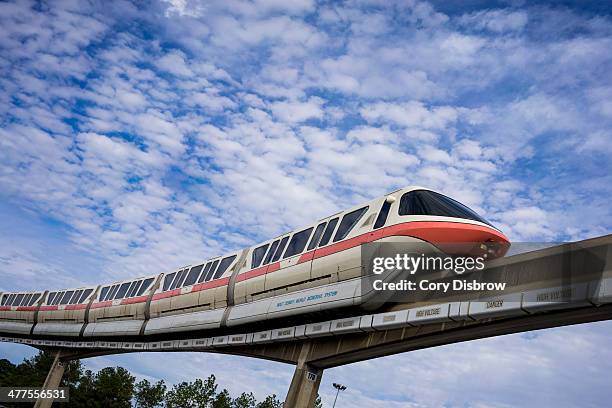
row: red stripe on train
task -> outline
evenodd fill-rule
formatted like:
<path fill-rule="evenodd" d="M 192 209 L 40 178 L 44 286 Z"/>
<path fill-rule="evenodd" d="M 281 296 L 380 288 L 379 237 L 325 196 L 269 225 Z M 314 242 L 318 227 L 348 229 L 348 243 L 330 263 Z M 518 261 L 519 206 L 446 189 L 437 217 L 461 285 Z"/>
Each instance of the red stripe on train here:
<path fill-rule="evenodd" d="M 148 295 L 145 295 L 143 296 L 136 297 L 124 299 L 121 300 L 121 305 L 132 304 L 146 302 L 148 298 Z"/>
<path fill-rule="evenodd" d="M 58 306 L 56 305 L 42 305 L 44 306 L 40 306 L 40 311 L 54 311 L 58 310 Z"/>
<path fill-rule="evenodd" d="M 191 290 L 191 292 L 195 292 L 199 291 L 218 287 L 227 285 L 229 282 L 229 277 L 224 277 L 226 278 L 222 278 L 207 282 L 200 283 L 193 286 Z"/>
<path fill-rule="evenodd" d="M 92 309 L 94 309 L 106 307 L 112 306 L 112 301 L 102 301 L 104 302 L 93 303 L 91 306 Z"/>
<path fill-rule="evenodd" d="M 87 308 L 87 304 L 74 304 L 72 305 L 66 305 L 64 309 L 65 310 L 82 310 Z"/>
<path fill-rule="evenodd" d="M 17 307 L 16 311 L 35 311 L 37 307 L 38 306 L 21 306 Z"/>

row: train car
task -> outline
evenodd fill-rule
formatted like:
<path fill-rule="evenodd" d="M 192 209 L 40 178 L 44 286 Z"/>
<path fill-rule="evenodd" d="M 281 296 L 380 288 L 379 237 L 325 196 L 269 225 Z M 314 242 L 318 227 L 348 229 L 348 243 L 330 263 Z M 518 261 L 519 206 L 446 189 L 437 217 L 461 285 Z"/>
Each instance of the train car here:
<path fill-rule="evenodd" d="M 159 282 L 161 275 L 155 275 L 121 281 L 108 285 L 101 286 L 88 311 L 88 321 L 83 332 L 83 336 L 92 337 L 122 335 L 140 335 L 148 316 L 147 307 L 149 299 Z"/>
<path fill-rule="evenodd" d="M 23 334 L 27 335 L 30 334 L 35 323 L 39 305 L 46 292 L 42 291 L 34 292 L 3 292 L 0 302 L 0 332 L 6 333 Z"/>
<path fill-rule="evenodd" d="M 232 304 L 230 285 L 231 276 L 244 262 L 245 255 L 248 250 L 240 251 L 181 268 L 162 277 L 163 284 L 159 286 L 152 298 L 150 305 L 150 319 L 147 323 L 144 331 L 145 335 L 179 331 L 210 329 L 217 328 L 221 326 L 226 307 Z"/>
<path fill-rule="evenodd" d="M 93 301 L 97 293 L 99 286 L 86 287 L 47 292 L 39 308 L 35 327 L 32 334 L 41 335 L 72 336 L 78 336 L 82 333 L 88 318 L 88 308 Z"/>
<path fill-rule="evenodd" d="M 484 252 L 493 257 L 504 256 L 510 242 L 499 230 L 466 206 L 437 192 L 419 187 L 408 187 L 367 202 L 248 248 L 179 268 L 170 272 L 144 278 L 132 279 L 102 286 L 85 296 L 85 287 L 77 300 L 80 310 L 86 310 L 71 323 L 70 329 L 57 327 L 44 334 L 56 334 L 63 330 L 75 334 L 80 322 L 86 325 L 80 334 L 90 337 L 121 335 L 152 335 L 183 331 L 197 331 L 253 323 L 350 307 L 366 310 L 370 293 L 362 293 L 361 283 L 362 259 L 361 244 L 377 242 L 393 242 L 399 245 L 418 244 L 424 251 L 454 253 Z M 56 301 L 48 295 L 42 310 Z M 51 324 L 45 310 L 40 323 Z M 468 247 L 450 245 L 455 243 L 467 243 Z M 16 298 L 3 295 L 7 302 Z M 63 291 L 60 304 L 68 291 Z M 0 317 L 1 325 L 7 318 Z"/>

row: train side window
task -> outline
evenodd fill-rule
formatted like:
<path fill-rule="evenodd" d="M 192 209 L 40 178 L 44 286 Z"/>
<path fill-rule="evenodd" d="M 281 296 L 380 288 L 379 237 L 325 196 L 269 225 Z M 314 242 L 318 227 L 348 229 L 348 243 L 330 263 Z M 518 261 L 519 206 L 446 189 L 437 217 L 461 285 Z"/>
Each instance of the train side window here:
<path fill-rule="evenodd" d="M 178 283 L 177 288 L 180 288 L 184 286 L 184 282 L 187 276 L 190 269 L 191 268 L 186 268 L 185 270 L 184 268 L 183 274 L 181 277 L 180 281 Z"/>
<path fill-rule="evenodd" d="M 135 295 L 139 296 L 143 295 L 143 294 L 148 288 L 151 284 L 153 282 L 154 278 L 146 278 L 138 290 L 137 294 Z"/>
<path fill-rule="evenodd" d="M 51 305 L 53 301 L 55 296 L 56 296 L 57 292 L 50 292 L 47 297 L 46 305 Z"/>
<path fill-rule="evenodd" d="M 309 244 L 307 250 L 311 250 L 315 248 L 317 245 L 320 239 L 324 229 L 326 225 L 326 221 L 317 226 L 315 231 Z"/>
<path fill-rule="evenodd" d="M 26 295 L 24 294 L 20 294 L 16 297 L 14 305 L 16 306 L 20 306 L 21 303 Z"/>
<path fill-rule="evenodd" d="M 1 306 L 5 306 L 7 303 L 9 296 L 9 295 L 4 294 L 6 295 L 3 295 L 1 303 Z"/>
<path fill-rule="evenodd" d="M 29 302 L 28 306 L 32 306 L 40 298 L 40 294 L 33 294 L 33 295 Z"/>
<path fill-rule="evenodd" d="M 280 241 L 278 240 L 277 240 L 272 243 L 268 252 L 264 260 L 263 265 L 267 265 L 271 260 L 277 248 Z"/>
<path fill-rule="evenodd" d="M 17 294 L 11 294 L 9 297 L 9 299 L 7 303 L 8 305 L 12 306 L 13 304 L 14 299 L 16 298 Z"/>
<path fill-rule="evenodd" d="M 313 228 L 312 227 L 294 234 L 289 243 L 286 250 L 283 258 L 286 258 L 302 253 L 305 247 L 312 232 Z"/>
<path fill-rule="evenodd" d="M 67 305 L 72 296 L 74 292 L 75 291 L 66 291 L 63 296 L 60 302 L 61 305 Z"/>
<path fill-rule="evenodd" d="M 219 260 L 215 260 L 217 261 L 214 261 L 205 279 L 207 281 L 211 280 L 213 275 L 216 270 L 219 263 Z"/>
<path fill-rule="evenodd" d="M 140 281 L 136 280 L 138 281 L 133 281 L 129 287 L 129 288 L 125 296 L 127 298 L 132 297 L 134 294 Z"/>
<path fill-rule="evenodd" d="M 166 275 L 164 279 L 163 290 L 164 291 L 168 290 L 176 273 L 175 271 L 174 273 L 173 273 Z"/>
<path fill-rule="evenodd" d="M 69 303 L 70 304 L 74 304 L 78 303 L 79 298 L 82 293 L 82 290 L 78 290 L 77 292 L 76 290 L 72 297 Z"/>
<path fill-rule="evenodd" d="M 130 285 L 130 282 L 126 282 L 122 284 L 121 285 L 114 298 L 115 299 L 121 299 L 126 296 L 125 295 Z"/>
<path fill-rule="evenodd" d="M 205 264 L 203 264 L 196 266 L 192 267 L 184 282 L 184 286 L 189 286 L 194 284 L 197 280 L 202 269 L 204 265 Z"/>
<path fill-rule="evenodd" d="M 281 255 L 285 248 L 289 239 L 288 235 L 281 240 L 281 241 L 276 252 L 275 253 L 273 258 L 272 258 L 271 262 L 275 262 L 279 260 L 281 256 Z"/>
<path fill-rule="evenodd" d="M 93 289 L 87 289 L 83 291 L 83 293 L 80 298 L 78 303 L 80 304 L 84 303 L 85 300 L 90 296 L 93 291 Z"/>
<path fill-rule="evenodd" d="M 26 294 L 22 301 L 20 305 L 23 306 L 27 306 L 28 303 L 32 295 L 33 294 Z"/>
<path fill-rule="evenodd" d="M 179 271 L 172 284 L 170 288 L 172 290 L 178 288 L 180 288 L 182 281 L 183 281 L 187 271 L 187 269 L 182 269 L 184 270 Z"/>
<path fill-rule="evenodd" d="M 223 259 L 220 263 L 218 268 L 214 275 L 213 279 L 217 279 L 221 277 L 236 258 L 236 255 L 232 255 Z"/>
<path fill-rule="evenodd" d="M 336 233 L 333 242 L 339 241 L 345 238 L 350 232 L 367 211 L 368 207 L 367 206 L 351 212 L 344 215 Z"/>
<path fill-rule="evenodd" d="M 103 301 L 105 297 L 109 290 L 110 286 L 105 286 L 107 287 L 103 287 L 101 290 L 99 298 L 99 301 Z"/>
<path fill-rule="evenodd" d="M 110 300 L 114 299 L 114 297 L 116 293 L 118 288 L 119 288 L 119 284 L 115 284 L 117 285 L 113 285 L 107 296 L 105 300 Z"/>
<path fill-rule="evenodd" d="M 373 229 L 377 229 L 385 225 L 391 206 L 392 202 L 389 202 L 385 199 L 374 224 Z"/>
<path fill-rule="evenodd" d="M 12 303 L 12 306 L 18 306 L 19 303 L 23 296 L 23 294 L 17 294 L 15 298 Z"/>
<path fill-rule="evenodd" d="M 325 245 L 327 245 L 338 222 L 339 218 L 335 218 L 331 220 L 330 220 L 324 232 L 320 242 L 318 246 L 321 247 Z"/>
<path fill-rule="evenodd" d="M 143 280 L 139 280 L 131 291 L 128 291 L 128 293 L 127 297 L 132 297 L 136 295 L 143 282 Z"/>
<path fill-rule="evenodd" d="M 63 295 L 63 292 L 58 292 L 53 301 L 52 305 L 58 305 Z"/>
<path fill-rule="evenodd" d="M 260 266 L 264 258 L 267 249 L 269 245 L 268 243 L 257 248 L 253 251 L 251 269 L 252 269 L 256 268 Z"/>
<path fill-rule="evenodd" d="M 180 279 L 183 272 L 183 270 L 179 270 L 176 274 L 176 275 L 169 288 L 171 290 L 175 289 L 177 284 Z"/>
<path fill-rule="evenodd" d="M 204 282 L 211 268 L 213 262 L 211 261 L 207 263 L 198 280 L 198 283 L 200 283 Z"/>

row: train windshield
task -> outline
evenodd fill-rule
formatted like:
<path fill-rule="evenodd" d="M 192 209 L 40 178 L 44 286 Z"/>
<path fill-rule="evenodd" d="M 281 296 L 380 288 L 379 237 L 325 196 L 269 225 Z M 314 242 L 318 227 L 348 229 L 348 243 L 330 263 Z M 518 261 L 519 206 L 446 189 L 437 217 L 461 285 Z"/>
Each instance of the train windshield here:
<path fill-rule="evenodd" d="M 485 223 L 492 226 L 489 222 L 466 206 L 446 196 L 431 191 L 423 190 L 415 190 L 404 194 L 401 198 L 399 209 L 399 215 L 434 215 L 468 219 Z"/>

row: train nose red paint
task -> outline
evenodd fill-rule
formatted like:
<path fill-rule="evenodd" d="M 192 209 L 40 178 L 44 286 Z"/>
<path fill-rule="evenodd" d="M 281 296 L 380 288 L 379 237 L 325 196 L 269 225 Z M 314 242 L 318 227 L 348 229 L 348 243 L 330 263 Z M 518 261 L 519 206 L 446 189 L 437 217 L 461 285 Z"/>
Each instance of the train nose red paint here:
<path fill-rule="evenodd" d="M 461 255 L 482 256 L 488 259 L 492 259 L 503 257 L 507 252 L 510 246 L 510 241 L 505 235 L 493 228 L 476 224 L 455 222 L 421 221 L 417 222 L 412 222 L 395 226 L 399 230 L 394 232 L 395 235 L 399 235 L 412 236 L 429 242 L 437 247 L 444 252 L 451 255 Z"/>

